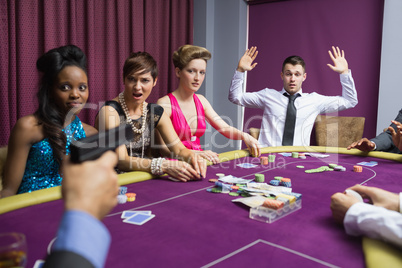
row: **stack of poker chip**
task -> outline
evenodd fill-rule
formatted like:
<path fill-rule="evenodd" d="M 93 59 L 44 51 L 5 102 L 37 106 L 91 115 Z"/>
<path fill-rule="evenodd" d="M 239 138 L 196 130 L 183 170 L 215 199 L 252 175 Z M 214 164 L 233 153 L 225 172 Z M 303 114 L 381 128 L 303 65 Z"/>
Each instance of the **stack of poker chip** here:
<path fill-rule="evenodd" d="M 127 196 L 127 202 L 131 202 L 135 201 L 136 197 L 136 194 L 134 193 L 128 193 L 124 194 Z"/>
<path fill-rule="evenodd" d="M 262 206 L 272 209 L 276 210 L 284 207 L 284 202 L 278 200 L 272 199 L 266 198 L 268 199 L 265 199 L 263 204 L 262 205 Z"/>
<path fill-rule="evenodd" d="M 119 189 L 119 195 L 125 195 L 127 192 L 127 187 L 123 186 L 120 186 Z"/>
<path fill-rule="evenodd" d="M 285 194 L 293 196 L 296 198 L 296 202 L 297 201 L 302 199 L 302 194 L 299 193 L 289 192 Z"/>
<path fill-rule="evenodd" d="M 261 183 L 265 181 L 265 177 L 264 174 L 255 174 L 255 182 L 259 182 Z"/>
<path fill-rule="evenodd" d="M 321 166 L 321 167 L 314 169 L 305 170 L 305 173 L 318 173 L 326 171 L 333 171 L 334 169 L 327 166 Z"/>
<path fill-rule="evenodd" d="M 354 166 L 353 167 L 353 171 L 356 172 L 362 172 L 363 169 L 362 166 L 356 166 L 358 165 Z"/>
<path fill-rule="evenodd" d="M 330 168 L 336 171 L 346 171 L 346 168 L 340 165 L 334 164 L 330 164 L 328 165 L 329 167 Z"/>
<path fill-rule="evenodd" d="M 280 184 L 280 185 L 290 188 L 291 186 L 291 182 L 290 178 L 282 178 Z"/>
<path fill-rule="evenodd" d="M 292 152 L 292 158 L 299 158 L 299 153 L 297 152 Z"/>
<path fill-rule="evenodd" d="M 219 181 L 217 181 L 216 183 L 215 181 L 215 185 L 218 189 L 219 187 L 221 191 L 223 193 L 229 193 L 231 190 L 231 185 L 223 183 Z"/>
<path fill-rule="evenodd" d="M 278 198 L 283 198 L 287 199 L 289 203 L 293 203 L 296 202 L 297 199 L 296 196 L 291 195 L 287 194 L 280 193 L 276 195 L 276 200 L 280 199 Z"/>
<path fill-rule="evenodd" d="M 279 186 L 280 182 L 281 181 L 275 179 L 273 180 L 272 180 L 268 183 L 271 185 L 275 186 Z"/>
<path fill-rule="evenodd" d="M 299 153 L 299 158 L 302 159 L 306 159 L 306 157 L 304 153 Z"/>
<path fill-rule="evenodd" d="M 260 164 L 263 165 L 268 165 L 269 159 L 269 158 L 265 156 L 261 156 L 260 159 Z"/>
<path fill-rule="evenodd" d="M 117 198 L 118 204 L 123 204 L 127 202 L 127 197 L 124 193 L 123 195 L 118 195 Z"/>
<path fill-rule="evenodd" d="M 276 156 L 274 154 L 270 154 L 268 157 L 268 162 L 275 162 L 275 160 Z"/>
<path fill-rule="evenodd" d="M 335 172 L 336 171 L 346 171 L 346 168 L 342 166 L 338 166 L 340 165 L 334 167 Z"/>
<path fill-rule="evenodd" d="M 123 204 L 127 202 L 127 198 L 126 194 L 127 192 L 127 188 L 128 187 L 123 186 L 119 187 L 119 192 L 117 198 L 118 204 Z"/>

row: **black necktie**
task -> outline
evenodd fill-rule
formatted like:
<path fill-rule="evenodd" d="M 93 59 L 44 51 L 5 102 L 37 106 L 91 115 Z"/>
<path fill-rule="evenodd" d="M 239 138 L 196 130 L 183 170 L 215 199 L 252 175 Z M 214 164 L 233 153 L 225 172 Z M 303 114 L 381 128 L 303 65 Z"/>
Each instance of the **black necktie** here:
<path fill-rule="evenodd" d="M 296 112 L 297 114 L 296 108 L 294 104 L 295 99 L 301 95 L 299 93 L 292 95 L 288 95 L 285 93 L 284 95 L 288 97 L 289 101 L 287 109 L 286 118 L 282 143 L 283 146 L 289 145 L 293 145 L 294 132 L 296 119 Z"/>

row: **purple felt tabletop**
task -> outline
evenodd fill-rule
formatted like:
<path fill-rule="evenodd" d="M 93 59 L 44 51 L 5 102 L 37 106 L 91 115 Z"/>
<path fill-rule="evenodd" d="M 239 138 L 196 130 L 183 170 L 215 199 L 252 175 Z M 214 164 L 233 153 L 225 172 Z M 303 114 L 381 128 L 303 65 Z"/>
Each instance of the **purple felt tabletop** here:
<path fill-rule="evenodd" d="M 260 166 L 258 158 L 246 157 L 208 167 L 207 179 L 187 183 L 175 182 L 162 178 L 126 185 L 129 191 L 137 194 L 135 201 L 117 205 L 103 221 L 112 234 L 112 243 L 105 267 L 297 267 L 365 267 L 364 256 L 361 245 L 361 238 L 346 235 L 342 226 L 338 225 L 333 221 L 330 208 L 330 196 L 336 192 L 342 192 L 348 187 L 361 183 L 365 185 L 378 187 L 395 192 L 402 191 L 400 180 L 400 163 L 389 160 L 351 155 L 332 154 L 327 158 L 320 159 L 309 157 L 303 160 L 276 154 L 276 161 L 265 166 Z M 207 180 L 216 177 L 217 172 L 253 180 L 255 173 L 263 173 L 267 183 L 276 176 L 291 178 L 293 192 L 302 194 L 302 208 L 295 212 L 270 224 L 250 219 L 248 207 L 230 201 L 236 198 L 227 194 L 206 192 L 214 185 Z M 26 234 L 28 243 L 28 267 L 32 267 L 37 259 L 43 259 L 51 242 L 54 238 L 63 210 L 62 201 L 59 200 L 17 210 L 0 215 L 0 232 L 14 231 Z M 151 210 L 155 217 L 141 226 L 124 223 L 120 214 L 125 210 Z M 330 171 L 308 174 L 304 171 L 321 167 L 333 163 L 346 167 L 346 171 Z M 361 173 L 353 172 L 353 166 L 362 161 L 377 161 L 379 165 L 372 167 L 364 167 Z M 242 163 L 255 163 L 257 167 L 247 169 L 236 166 Z M 305 168 L 295 167 L 301 165 Z"/>

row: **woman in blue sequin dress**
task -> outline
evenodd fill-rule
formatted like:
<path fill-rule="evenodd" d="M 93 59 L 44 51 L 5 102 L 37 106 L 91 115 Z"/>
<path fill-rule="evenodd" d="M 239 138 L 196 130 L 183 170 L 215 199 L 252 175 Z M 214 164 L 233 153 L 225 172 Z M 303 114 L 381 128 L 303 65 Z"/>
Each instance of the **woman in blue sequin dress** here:
<path fill-rule="evenodd" d="M 61 184 L 62 179 L 59 169 L 62 157 L 69 153 L 70 145 L 73 140 L 77 140 L 94 134 L 98 131 L 91 126 L 81 122 L 77 115 L 88 100 L 88 80 L 86 72 L 86 56 L 78 47 L 70 45 L 53 49 L 41 56 L 37 61 L 37 69 L 43 73 L 39 90 L 37 95 L 39 103 L 38 110 L 33 114 L 22 117 L 17 122 L 10 135 L 8 147 L 8 154 L 4 172 L 3 189 L 0 194 L 1 197 L 57 186 Z"/>

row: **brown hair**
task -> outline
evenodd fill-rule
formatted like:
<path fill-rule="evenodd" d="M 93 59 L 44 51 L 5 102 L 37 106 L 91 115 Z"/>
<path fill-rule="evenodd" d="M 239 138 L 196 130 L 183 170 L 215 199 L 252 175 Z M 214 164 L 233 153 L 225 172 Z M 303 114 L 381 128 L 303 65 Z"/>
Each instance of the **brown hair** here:
<path fill-rule="evenodd" d="M 282 66 L 282 73 L 284 70 L 285 65 L 289 63 L 290 64 L 294 66 L 297 65 L 301 65 L 303 69 L 304 73 L 305 71 L 305 63 L 303 59 L 299 56 L 290 56 L 285 59 Z"/>
<path fill-rule="evenodd" d="M 178 48 L 178 50 L 174 52 L 173 56 L 173 60 L 174 66 L 180 69 L 181 70 L 192 60 L 197 59 L 201 59 L 205 60 L 206 63 L 211 57 L 211 53 L 205 48 L 197 46 L 191 45 L 184 45 Z"/>
<path fill-rule="evenodd" d="M 138 52 L 134 53 L 131 53 L 130 55 L 125 61 L 123 68 L 123 80 L 129 75 L 133 73 L 136 73 L 141 71 L 141 74 L 144 74 L 150 72 L 154 80 L 158 77 L 158 69 L 157 64 L 155 60 L 149 53 L 145 52 Z"/>

